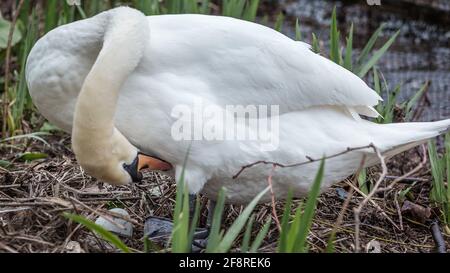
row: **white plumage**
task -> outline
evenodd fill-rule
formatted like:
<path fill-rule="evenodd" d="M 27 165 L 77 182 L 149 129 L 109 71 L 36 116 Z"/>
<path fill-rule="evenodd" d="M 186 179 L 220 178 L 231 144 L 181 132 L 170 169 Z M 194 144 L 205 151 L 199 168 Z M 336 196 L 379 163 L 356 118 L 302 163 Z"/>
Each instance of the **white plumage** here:
<path fill-rule="evenodd" d="M 350 72 L 325 58 L 312 52 L 307 44 L 295 41 L 269 28 L 245 21 L 224 17 L 197 15 L 169 15 L 145 17 L 137 11 L 127 8 L 118 8 L 85 20 L 59 27 L 40 39 L 32 50 L 27 63 L 27 80 L 32 98 L 41 113 L 52 122 L 71 133 L 78 96 L 88 74 L 103 90 L 108 81 L 120 83 L 120 88 L 109 93 L 104 91 L 88 93 L 92 104 L 100 106 L 107 101 L 114 101 L 115 126 L 127 140 L 141 151 L 157 155 L 175 166 L 176 176 L 180 173 L 190 141 L 174 141 L 171 136 L 171 127 L 176 120 L 171 114 L 173 107 L 180 104 L 192 106 L 198 98 L 208 105 L 280 105 L 280 145 L 275 151 L 261 151 L 255 143 L 236 141 L 193 141 L 185 172 L 186 182 L 193 193 L 201 191 L 214 199 L 221 185 L 227 187 L 228 202 L 245 203 L 267 186 L 267 179 L 271 166 L 260 165 L 247 169 L 236 179 L 231 178 L 242 166 L 260 160 L 268 160 L 286 164 L 304 161 L 307 156 L 316 158 L 341 152 L 350 147 L 364 146 L 372 143 L 390 156 L 421 143 L 439 134 L 450 126 L 450 120 L 432 123 L 413 123 L 380 125 L 360 119 L 358 115 L 378 116 L 373 107 L 382 99 L 359 78 Z M 273 177 L 275 195 L 281 199 L 291 187 L 299 197 L 307 192 L 318 168 L 318 162 L 294 168 L 277 169 Z M 364 152 L 368 157 L 367 166 L 376 164 L 378 160 L 372 149 L 351 152 L 327 161 L 323 186 L 325 188 L 355 172 Z M 105 113 L 84 107 L 87 113 L 78 109 L 80 115 L 90 115 L 89 119 L 94 122 Z M 95 77 L 92 67 L 96 61 L 97 69 L 103 73 L 103 78 Z M 129 65 L 131 71 L 126 71 L 121 67 Z"/>

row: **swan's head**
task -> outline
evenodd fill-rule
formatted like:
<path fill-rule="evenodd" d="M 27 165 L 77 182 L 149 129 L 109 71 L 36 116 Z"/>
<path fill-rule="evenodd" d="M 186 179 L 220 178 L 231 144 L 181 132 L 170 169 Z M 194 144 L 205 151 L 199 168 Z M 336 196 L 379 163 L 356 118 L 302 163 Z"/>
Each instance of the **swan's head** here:
<path fill-rule="evenodd" d="M 171 165 L 165 161 L 153 156 L 142 153 L 114 126 L 114 118 L 118 95 L 121 86 L 120 73 L 110 68 L 109 58 L 103 58 L 98 60 L 86 78 L 76 103 L 72 131 L 72 147 L 78 162 L 88 173 L 96 178 L 114 185 L 122 185 L 141 180 L 142 176 L 139 172 L 145 168 L 165 171 L 171 169 Z"/>
<path fill-rule="evenodd" d="M 85 169 L 87 173 L 103 181 L 111 184 L 120 185 L 140 180 L 142 176 L 139 172 L 144 168 L 149 168 L 153 170 L 169 170 L 172 166 L 168 163 L 156 157 L 140 153 L 138 149 L 128 141 L 114 125 L 114 117 L 119 93 L 124 83 L 139 63 L 145 49 L 146 44 L 149 38 L 149 28 L 147 18 L 139 11 L 124 7 L 111 10 L 99 15 L 99 21 L 105 28 L 103 46 L 93 66 L 85 79 L 76 103 L 72 131 L 72 146 L 79 164 Z"/>
<path fill-rule="evenodd" d="M 88 129 L 77 123 L 73 128 L 72 137 L 72 146 L 78 162 L 88 174 L 104 182 L 115 185 L 123 185 L 141 181 L 143 177 L 141 171 L 145 169 L 167 171 L 173 168 L 171 164 L 155 156 L 149 155 L 141 152 L 128 141 L 117 129 L 113 128 L 113 133 L 109 135 L 101 133 L 103 128 L 100 126 Z"/>

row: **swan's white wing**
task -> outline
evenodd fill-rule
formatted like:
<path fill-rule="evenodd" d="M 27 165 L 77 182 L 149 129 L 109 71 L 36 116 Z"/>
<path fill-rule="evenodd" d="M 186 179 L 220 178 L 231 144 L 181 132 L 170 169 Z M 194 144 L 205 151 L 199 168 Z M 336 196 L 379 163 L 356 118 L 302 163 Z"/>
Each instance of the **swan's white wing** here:
<path fill-rule="evenodd" d="M 169 76 L 174 90 L 193 93 L 220 104 L 263 105 L 280 105 L 281 113 L 299 110 L 318 105 L 336 105 L 345 106 L 358 113 L 371 116 L 378 115 L 372 107 L 382 99 L 357 76 L 331 61 L 311 51 L 306 43 L 294 41 L 282 34 L 264 26 L 232 18 L 196 15 L 180 15 L 168 16 L 148 16 L 151 30 L 150 46 L 143 65 L 147 72 Z"/>

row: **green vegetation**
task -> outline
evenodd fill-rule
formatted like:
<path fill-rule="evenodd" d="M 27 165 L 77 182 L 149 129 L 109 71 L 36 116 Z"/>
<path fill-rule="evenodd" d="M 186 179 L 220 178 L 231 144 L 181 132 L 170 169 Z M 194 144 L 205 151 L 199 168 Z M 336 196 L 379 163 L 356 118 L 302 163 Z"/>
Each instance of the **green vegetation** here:
<path fill-rule="evenodd" d="M 434 202 L 439 206 L 442 217 L 442 221 L 450 228 L 450 187 L 448 184 L 450 177 L 450 134 L 447 134 L 445 138 L 445 151 L 443 156 L 438 156 L 436 144 L 434 140 L 429 143 L 428 147 L 430 163 L 431 163 L 431 172 L 433 177 L 432 182 L 432 186 L 430 194 L 430 199 Z"/>
<path fill-rule="evenodd" d="M 0 80 L 2 87 L 2 137 L 1 143 L 31 138 L 46 143 L 42 137 L 57 129 L 50 124 L 34 124 L 36 114 L 25 81 L 25 65 L 26 59 L 33 45 L 39 37 L 58 26 L 91 16 L 124 3 L 139 9 L 147 15 L 187 13 L 213 14 L 211 0 L 182 0 L 84 1 L 82 6 L 70 6 L 65 1 L 47 0 L 43 7 L 43 13 L 38 13 L 27 0 L 20 10 L 15 27 L 9 22 L 0 17 L 0 62 L 11 62 L 11 58 L 7 59 L 6 51 L 10 51 L 16 65 L 10 68 Z M 391 89 L 375 65 L 394 42 L 399 32 L 390 37 L 376 52 L 374 47 L 383 29 L 383 23 L 374 33 L 358 56 L 354 56 L 353 39 L 354 26 L 350 24 L 345 46 L 341 46 L 341 37 L 336 18 L 336 12 L 334 9 L 331 20 L 329 59 L 351 71 L 360 77 L 366 77 L 371 70 L 375 90 L 386 98 L 376 109 L 382 116 L 375 120 L 380 123 L 394 122 L 396 106 L 402 109 L 407 120 L 412 118 L 412 110 L 426 89 L 427 83 L 411 98 L 399 106 L 396 100 L 402 86 L 400 84 Z M 243 252 L 257 252 L 270 229 L 272 222 L 271 217 L 267 217 L 265 223 L 252 241 L 252 231 L 255 217 L 252 213 L 260 198 L 267 193 L 267 189 L 257 195 L 246 207 L 232 225 L 225 230 L 222 229 L 222 218 L 225 207 L 225 188 L 219 193 L 206 252 L 227 252 L 236 247 Z M 292 194 L 287 200 L 282 218 L 277 251 L 282 252 L 308 252 L 307 238 L 313 218 L 325 165 L 322 161 L 307 200 L 292 211 Z M 199 217 L 200 205 L 197 199 L 193 221 L 189 221 L 189 211 L 188 192 L 182 178 L 178 183 L 174 216 L 174 228 L 171 238 L 171 252 L 189 252 Z M 430 159 L 432 164 L 433 184 L 431 198 L 440 205 L 444 221 L 450 224 L 450 187 L 445 185 L 445 177 L 450 178 L 450 136 L 446 137 L 446 153 L 444 157 L 438 157 L 434 143 L 430 143 Z M 255 22 L 260 0 L 225 0 L 220 2 L 220 14 Z M 83 225 L 114 245 L 123 252 L 131 251 L 118 237 L 103 229 L 80 215 L 64 214 L 67 218 Z M 366 172 L 362 171 L 358 178 L 360 189 L 366 193 L 371 189 L 366 182 Z M 48 156 L 43 153 L 25 153 L 20 156 L 22 160 L 29 161 Z M 312 32 L 312 51 L 322 53 L 319 38 Z M 278 30 L 282 29 L 285 17 L 280 13 L 272 27 Z M 298 19 L 295 24 L 296 39 L 300 40 L 305 36 L 301 31 L 301 24 Z M 145 253 L 153 249 L 145 237 L 144 242 Z M 244 231 L 241 246 L 236 246 L 237 237 Z M 7 45 L 10 29 L 14 30 L 11 43 Z M 12 163 L 2 160 L 0 166 L 7 167 Z M 36 133 L 26 131 L 31 127 Z M 266 16 L 261 22 L 267 22 Z M 41 19 L 37 14 L 44 14 Z M 32 126 L 24 126 L 25 122 Z"/>

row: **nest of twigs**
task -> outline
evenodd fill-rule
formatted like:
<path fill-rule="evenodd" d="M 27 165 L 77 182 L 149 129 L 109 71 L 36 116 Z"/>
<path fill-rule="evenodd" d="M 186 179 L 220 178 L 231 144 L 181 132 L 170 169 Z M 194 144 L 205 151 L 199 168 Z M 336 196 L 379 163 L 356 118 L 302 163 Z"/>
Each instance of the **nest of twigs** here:
<path fill-rule="evenodd" d="M 128 186 L 114 187 L 99 182 L 84 173 L 76 162 L 70 148 L 70 137 L 64 133 L 47 138 L 50 146 L 34 140 L 1 147 L 2 159 L 14 162 L 8 169 L 0 168 L 0 252 L 117 252 L 115 248 L 84 227 L 65 218 L 63 212 L 80 214 L 93 220 L 102 215 L 109 214 L 108 209 L 119 207 L 126 209 L 130 215 L 135 230 L 132 237 L 123 241 L 135 251 L 143 251 L 143 225 L 146 218 L 151 215 L 171 218 L 174 208 L 176 188 L 172 178 L 158 173 L 147 173 L 143 182 Z M 398 200 L 397 193 L 415 183 L 411 190 L 410 201 L 427 208 L 431 206 L 429 202 L 430 175 L 428 167 L 424 167 L 411 178 L 402 181 L 389 191 L 377 195 L 372 199 L 375 204 L 367 204 L 361 214 L 360 233 L 361 251 L 376 252 L 434 252 L 435 244 L 429 227 L 431 219 L 437 215 L 432 207 L 427 219 L 414 219 L 402 211 L 402 200 Z M 354 179 L 350 178 L 326 191 L 319 198 L 318 205 L 309 238 L 310 252 L 324 252 L 332 230 L 336 230 L 335 252 L 355 252 L 355 220 L 353 211 L 364 198 L 351 188 Z M 397 157 L 388 163 L 390 176 L 400 176 L 421 162 L 420 148 Z M 47 159 L 27 163 L 16 161 L 15 154 L 25 151 L 39 151 L 49 154 Z M 259 252 L 276 252 L 278 229 L 274 222 Z M 267 216 L 272 214 L 271 204 L 257 206 L 256 212 L 254 232 L 258 232 L 258 226 L 262 226 Z M 225 212 L 223 227 L 227 228 L 239 214 L 243 207 L 228 205 Z M 206 199 L 202 198 L 202 215 L 200 221 L 201 227 L 206 221 Z M 376 180 L 379 175 L 379 169 L 369 169 L 369 180 Z M 278 202 L 274 205 L 279 216 L 283 214 L 284 202 Z M 450 245 L 450 238 L 444 235 L 447 245 Z M 388 177 L 386 183 L 393 179 Z M 237 247 L 232 251 L 240 251 Z M 340 222 L 337 228 L 335 222 Z"/>

